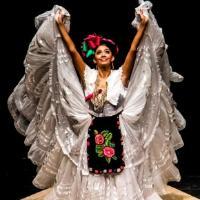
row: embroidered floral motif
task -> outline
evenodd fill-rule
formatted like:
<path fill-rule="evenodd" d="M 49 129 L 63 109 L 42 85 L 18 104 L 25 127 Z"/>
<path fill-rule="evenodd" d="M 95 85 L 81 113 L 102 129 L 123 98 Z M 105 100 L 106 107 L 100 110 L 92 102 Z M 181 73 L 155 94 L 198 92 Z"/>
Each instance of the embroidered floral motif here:
<path fill-rule="evenodd" d="M 121 134 L 119 118 L 119 115 L 113 115 L 115 116 L 105 117 L 92 117 L 92 120 L 89 128 L 88 129 L 87 147 L 88 165 L 89 171 L 90 173 L 99 174 L 110 174 L 119 173 L 124 170 L 123 169 L 125 165 L 125 163 L 123 159 L 123 139 Z"/>
<path fill-rule="evenodd" d="M 99 145 L 103 144 L 104 143 L 104 139 L 103 135 L 99 134 L 98 133 L 95 137 L 95 143 Z"/>
<path fill-rule="evenodd" d="M 95 138 L 95 142 L 96 146 L 95 147 L 95 151 L 98 155 L 98 157 L 105 157 L 105 158 L 108 164 L 109 163 L 111 162 L 111 159 L 117 160 L 117 158 L 115 154 L 115 148 L 114 150 L 115 144 L 111 142 L 113 134 L 107 130 L 103 130 L 103 131 L 99 133 L 97 130 L 94 130 Z"/>

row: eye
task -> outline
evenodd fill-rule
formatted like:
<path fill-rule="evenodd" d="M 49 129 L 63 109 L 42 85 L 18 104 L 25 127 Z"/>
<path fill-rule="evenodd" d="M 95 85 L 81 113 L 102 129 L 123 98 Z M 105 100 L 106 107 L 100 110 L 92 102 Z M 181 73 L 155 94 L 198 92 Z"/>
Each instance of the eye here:
<path fill-rule="evenodd" d="M 100 50 L 96 51 L 97 56 L 98 55 L 102 53 L 101 52 L 103 51 Z"/>
<path fill-rule="evenodd" d="M 106 52 L 104 53 L 110 54 L 112 52 L 108 49 L 104 51 Z"/>

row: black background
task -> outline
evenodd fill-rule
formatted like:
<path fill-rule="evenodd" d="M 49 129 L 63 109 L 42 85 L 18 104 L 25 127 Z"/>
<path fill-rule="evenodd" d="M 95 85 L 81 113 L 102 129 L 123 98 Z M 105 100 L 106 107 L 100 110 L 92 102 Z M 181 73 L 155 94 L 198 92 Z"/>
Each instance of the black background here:
<path fill-rule="evenodd" d="M 112 0 L 90 1 L 66 0 L 61 1 L 45 0 L 38 1 L 29 0 L 24 3 L 19 2 L 6 2 L 6 6 L 2 6 L 2 16 L 1 31 L 2 35 L 1 48 L 1 55 L 0 110 L 1 116 L 0 121 L 1 145 L 1 181 L 3 186 L 2 191 L 8 190 L 6 199 L 15 200 L 38 191 L 33 187 L 31 182 L 35 174 L 35 167 L 27 158 L 28 147 L 24 145 L 24 137 L 17 133 L 14 127 L 13 121 L 7 109 L 7 100 L 12 91 L 23 75 L 24 73 L 23 61 L 29 44 L 36 31 L 34 24 L 34 18 L 45 11 L 52 9 L 53 5 L 57 4 L 66 8 L 71 13 L 71 30 L 70 34 L 78 48 L 83 38 L 89 33 L 100 33 L 112 38 L 118 43 L 120 49 L 121 57 L 116 60 L 116 64 L 121 63 L 125 56 L 135 31 L 131 26 L 131 22 L 134 17 L 134 8 L 138 5 L 136 0 L 130 0 L 116 1 Z M 168 0 L 157 1 L 153 0 L 153 12 L 159 24 L 162 28 L 167 43 L 169 47 L 168 52 L 170 63 L 172 66 L 173 70 L 183 75 L 185 79 L 182 83 L 172 83 L 171 88 L 178 108 L 186 119 L 187 123 L 186 128 L 181 133 L 185 146 L 177 151 L 177 155 L 179 160 L 178 166 L 182 175 L 183 179 L 188 176 L 200 176 L 200 164 L 198 163 L 200 150 L 199 121 L 199 99 L 198 95 L 199 91 L 199 42 L 197 30 L 198 24 L 198 13 L 195 12 L 195 5 L 189 2 L 173 3 L 176 1 Z"/>

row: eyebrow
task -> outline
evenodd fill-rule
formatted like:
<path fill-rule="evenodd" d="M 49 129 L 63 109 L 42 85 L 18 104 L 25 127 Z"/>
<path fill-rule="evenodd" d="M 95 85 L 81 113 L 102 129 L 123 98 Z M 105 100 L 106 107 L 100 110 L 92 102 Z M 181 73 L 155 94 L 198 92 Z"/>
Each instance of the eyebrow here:
<path fill-rule="evenodd" d="M 104 50 L 108 50 L 111 51 L 108 47 L 104 49 Z M 104 51 L 100 49 L 99 50 L 98 48 L 97 52 L 100 51 Z"/>

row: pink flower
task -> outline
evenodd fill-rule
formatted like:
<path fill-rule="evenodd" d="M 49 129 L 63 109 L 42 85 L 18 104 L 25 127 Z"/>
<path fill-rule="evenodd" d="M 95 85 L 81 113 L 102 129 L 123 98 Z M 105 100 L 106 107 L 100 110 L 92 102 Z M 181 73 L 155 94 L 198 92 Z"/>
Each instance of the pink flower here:
<path fill-rule="evenodd" d="M 89 48 L 95 49 L 96 48 L 100 45 L 100 42 L 102 37 L 95 34 L 91 34 L 86 37 L 88 38 L 85 38 L 85 41 L 89 42 L 88 43 Z"/>
<path fill-rule="evenodd" d="M 99 145 L 104 143 L 104 139 L 103 135 L 99 134 L 98 133 L 95 137 L 95 143 Z"/>
<path fill-rule="evenodd" d="M 103 150 L 104 155 L 109 158 L 113 157 L 115 154 L 115 149 L 114 149 L 111 147 L 105 147 Z"/>
<path fill-rule="evenodd" d="M 91 93 L 85 97 L 85 101 L 88 101 L 92 99 L 93 97 L 93 93 Z"/>

